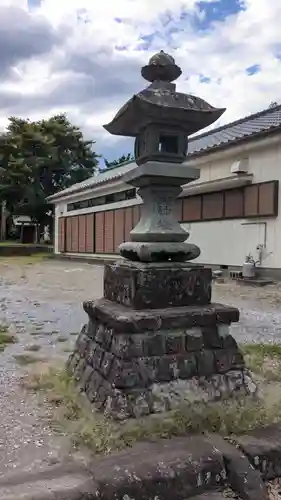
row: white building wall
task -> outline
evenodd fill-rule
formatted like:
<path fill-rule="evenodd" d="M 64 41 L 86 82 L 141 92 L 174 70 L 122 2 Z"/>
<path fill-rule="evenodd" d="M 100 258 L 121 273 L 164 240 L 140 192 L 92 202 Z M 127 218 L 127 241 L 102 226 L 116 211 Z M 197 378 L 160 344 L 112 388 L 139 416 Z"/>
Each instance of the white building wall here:
<path fill-rule="evenodd" d="M 191 233 L 188 241 L 198 244 L 201 249 L 201 254 L 196 261 L 213 265 L 241 266 L 247 254 L 251 253 L 254 257 L 258 259 L 257 245 L 261 244 L 265 246 L 262 256 L 261 268 L 281 268 L 281 204 L 278 217 L 269 218 L 240 219 L 182 224 Z M 234 150 L 232 155 L 228 150 L 226 158 L 210 160 L 200 164 L 200 178 L 197 182 L 210 181 L 231 175 L 231 166 L 236 159 L 248 158 L 248 173 L 253 175 L 253 183 L 264 182 L 274 180 L 279 180 L 279 200 L 281 200 L 281 137 L 279 140 L 262 147 L 245 153 Z"/>
<path fill-rule="evenodd" d="M 281 268 L 281 205 L 279 214 L 277 218 L 240 219 L 183 224 L 190 234 L 188 241 L 197 244 L 201 249 L 201 254 L 197 261 L 207 264 L 216 265 L 241 266 L 247 254 L 252 253 L 257 259 L 258 255 L 256 249 L 257 245 L 261 244 L 265 246 L 262 259 L 261 267 L 270 268 Z M 200 170 L 200 179 L 191 184 L 206 182 L 221 179 L 231 175 L 231 167 L 234 161 L 244 158 L 248 159 L 248 173 L 253 175 L 253 183 L 275 180 L 279 180 L 279 201 L 281 197 L 281 136 L 245 145 L 229 149 L 190 161 L 190 166 L 197 166 Z M 128 186 L 119 181 L 116 181 L 68 198 L 56 204 L 55 243 L 55 252 L 58 253 L 58 217 L 64 216 L 79 215 L 129 206 L 136 204 L 136 200 L 130 200 L 78 210 L 67 212 L 67 203 L 124 190 Z M 137 203 L 141 203 L 141 199 L 137 197 Z"/>

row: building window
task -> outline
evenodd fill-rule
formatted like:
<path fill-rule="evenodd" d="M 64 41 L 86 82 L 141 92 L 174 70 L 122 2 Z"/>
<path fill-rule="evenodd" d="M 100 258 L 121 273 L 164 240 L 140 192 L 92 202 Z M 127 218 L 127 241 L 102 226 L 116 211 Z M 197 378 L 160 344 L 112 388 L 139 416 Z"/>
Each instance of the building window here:
<path fill-rule="evenodd" d="M 136 196 L 136 190 L 134 187 L 133 189 L 125 190 L 120 192 L 112 193 L 107 195 L 71 203 L 67 204 L 67 211 L 73 211 L 92 207 L 109 204 L 126 200 L 134 199 Z"/>

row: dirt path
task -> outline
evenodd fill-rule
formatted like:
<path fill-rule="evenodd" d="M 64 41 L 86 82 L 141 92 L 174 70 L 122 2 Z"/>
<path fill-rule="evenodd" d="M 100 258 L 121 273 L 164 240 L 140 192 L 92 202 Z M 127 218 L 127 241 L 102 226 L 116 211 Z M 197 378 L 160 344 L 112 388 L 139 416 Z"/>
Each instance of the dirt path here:
<path fill-rule="evenodd" d="M 46 409 L 39 409 L 35 395 L 25 393 L 20 384 L 21 378 L 34 359 L 51 360 L 65 360 L 86 317 L 82 307 L 82 300 L 98 298 L 102 295 L 102 267 L 89 264 L 48 260 L 28 265 L 24 259 L 0 260 L 0 323 L 8 326 L 18 339 L 17 343 L 8 347 L 1 353 L 0 378 L 0 476 L 10 469 L 22 469 L 35 470 L 46 465 L 62 461 L 71 451 L 66 437 L 53 435 L 44 417 Z M 227 283 L 214 285 L 213 300 L 237 306 L 241 309 L 241 322 L 233 327 L 233 332 L 238 341 L 248 341 L 281 342 L 281 288 L 278 286 L 259 289 L 246 288 Z"/>

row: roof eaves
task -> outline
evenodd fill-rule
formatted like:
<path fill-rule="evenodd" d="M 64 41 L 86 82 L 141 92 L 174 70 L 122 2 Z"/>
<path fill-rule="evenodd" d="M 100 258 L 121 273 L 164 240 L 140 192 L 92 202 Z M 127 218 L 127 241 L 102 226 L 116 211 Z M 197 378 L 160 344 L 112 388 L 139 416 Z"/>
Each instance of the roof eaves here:
<path fill-rule="evenodd" d="M 189 143 L 205 137 L 207 137 L 214 134 L 233 127 L 244 123 L 251 120 L 254 120 L 262 116 L 273 113 L 279 110 L 281 110 L 281 104 L 279 105 L 278 105 L 273 108 L 267 108 L 263 110 L 253 114 L 247 115 L 247 116 L 234 121 L 223 125 L 217 128 L 212 129 L 206 132 L 202 132 L 201 134 L 195 135 L 189 138 Z"/>
<path fill-rule="evenodd" d="M 81 193 L 79 192 L 84 191 L 93 187 L 99 186 L 103 184 L 108 183 L 121 177 L 123 175 L 121 174 L 105 179 L 101 180 L 101 181 L 90 184 L 87 186 L 82 186 L 78 187 L 75 189 L 65 192 L 66 190 L 57 193 L 53 195 L 48 197 L 46 200 L 49 202 L 51 202 L 55 200 L 62 199 L 66 197 L 71 195 Z"/>
<path fill-rule="evenodd" d="M 227 149 L 228 148 L 234 146 L 243 142 L 255 140 L 281 131 L 281 124 L 278 126 L 271 127 L 255 133 L 242 136 L 236 138 L 236 139 L 225 142 L 221 142 L 220 144 L 210 146 L 203 149 L 197 150 L 187 155 L 187 159 L 196 157 L 203 156 L 206 154 L 210 154 L 219 150 Z"/>
<path fill-rule="evenodd" d="M 84 184 L 76 187 L 76 188 L 72 185 L 73 189 L 70 188 L 59 192 L 46 198 L 47 202 L 52 202 L 81 192 L 94 187 L 114 181 L 122 177 L 123 173 L 124 172 L 120 172 L 110 177 L 105 178 L 98 181 L 98 176 L 94 177 L 95 181 L 96 182 L 90 183 L 86 187 Z M 114 170 L 121 167 L 128 165 L 132 163 L 135 163 L 134 160 L 130 160 L 118 165 L 109 168 L 104 170 Z"/>

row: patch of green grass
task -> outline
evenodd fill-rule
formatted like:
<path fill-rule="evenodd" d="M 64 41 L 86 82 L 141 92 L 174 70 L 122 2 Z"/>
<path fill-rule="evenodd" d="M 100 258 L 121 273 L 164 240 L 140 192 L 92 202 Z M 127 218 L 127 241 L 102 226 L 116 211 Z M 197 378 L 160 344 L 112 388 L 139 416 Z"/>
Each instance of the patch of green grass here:
<path fill-rule="evenodd" d="M 30 354 L 17 354 L 19 355 L 15 355 L 14 358 L 19 365 L 21 366 L 25 366 L 37 363 L 44 362 L 44 359 L 40 358 L 37 357 Z"/>
<path fill-rule="evenodd" d="M 51 368 L 44 372 L 31 374 L 25 379 L 25 386 L 29 389 L 34 390 L 47 399 L 53 408 L 52 421 L 56 429 L 69 435 L 75 445 L 89 448 L 95 454 L 107 454 L 114 450 L 130 446 L 139 441 L 149 441 L 161 438 L 169 438 L 173 436 L 183 436 L 190 433 L 216 432 L 225 436 L 242 433 L 271 423 L 281 418 L 281 403 L 269 406 L 262 402 L 249 398 L 233 400 L 210 404 L 187 405 L 175 411 L 145 417 L 141 419 L 131 419 L 126 422 L 119 423 L 115 422 L 101 414 L 93 413 L 79 393 L 74 381 L 69 377 L 64 369 Z"/>
<path fill-rule="evenodd" d="M 49 259 L 51 254 L 42 252 L 38 252 L 30 255 L 20 255 L 4 256 L 0 256 L 0 264 L 24 266 L 25 265 L 31 265 L 39 263 L 45 260 Z"/>
<path fill-rule="evenodd" d="M 252 343 L 254 344 L 242 344 L 240 347 L 245 355 L 256 355 L 264 357 L 266 356 L 272 358 L 272 357 L 276 357 L 281 359 L 281 344 L 264 344 L 260 343 L 256 344 Z"/>
<path fill-rule="evenodd" d="M 17 338 L 9 332 L 8 327 L 4 326 L 0 326 L 0 351 L 3 351 L 8 345 L 13 344 L 17 342 Z"/>
<path fill-rule="evenodd" d="M 38 344 L 30 344 L 32 345 L 28 345 L 25 347 L 25 351 L 36 352 L 38 352 L 41 348 L 42 347 Z"/>
<path fill-rule="evenodd" d="M 258 344 L 249 344 L 241 345 L 240 348 L 244 355 L 246 364 L 249 369 L 254 373 L 261 375 L 268 381 L 281 381 L 281 344 L 264 344 L 260 343 Z"/>

